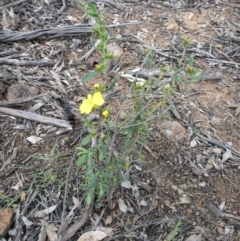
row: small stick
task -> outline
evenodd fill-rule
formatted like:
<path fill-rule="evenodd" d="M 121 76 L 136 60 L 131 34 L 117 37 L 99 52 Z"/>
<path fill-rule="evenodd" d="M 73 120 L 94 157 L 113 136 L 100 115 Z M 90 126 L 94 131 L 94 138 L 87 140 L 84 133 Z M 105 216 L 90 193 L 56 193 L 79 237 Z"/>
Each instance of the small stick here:
<path fill-rule="evenodd" d="M 208 208 L 214 215 L 215 216 L 218 218 L 229 218 L 234 219 L 239 221 L 240 219 L 240 217 L 238 216 L 237 216 L 230 214 L 222 212 L 222 211 L 215 207 L 215 206 L 209 199 L 205 198 L 204 201 Z"/>
<path fill-rule="evenodd" d="M 21 98 L 10 101 L 0 101 L 0 106 L 7 106 L 17 104 L 22 104 L 28 102 L 32 100 L 46 95 L 50 93 L 48 91 L 47 93 L 43 93 L 33 97 L 25 98 Z"/>
<path fill-rule="evenodd" d="M 14 116 L 30 120 L 47 124 L 72 129 L 72 125 L 70 125 L 68 121 L 63 120 L 55 118 L 45 116 L 30 112 L 18 110 L 12 109 L 10 108 L 0 107 L 0 112 L 5 114 Z"/>
<path fill-rule="evenodd" d="M 66 8 L 66 4 L 65 0 L 62 0 L 62 6 L 60 10 L 59 9 L 58 14 L 62 13 Z"/>
<path fill-rule="evenodd" d="M 174 104 L 170 98 L 167 98 L 167 101 L 171 108 L 172 109 L 170 109 L 174 116 L 179 120 L 181 119 L 181 117 Z"/>
<path fill-rule="evenodd" d="M 19 0 L 21 1 L 14 2 L 1 7 L 0 6 L 0 10 L 2 10 L 6 8 L 11 7 L 18 4 L 26 1 L 27 0 Z"/>
<path fill-rule="evenodd" d="M 52 66 L 56 64 L 56 62 L 49 60 L 50 61 L 46 60 L 42 60 L 36 61 L 32 60 L 28 61 L 13 59 L 4 58 L 0 58 L 0 64 L 5 64 L 21 66 Z"/>
<path fill-rule="evenodd" d="M 72 158 L 71 159 L 68 167 L 66 180 L 65 183 L 64 195 L 63 204 L 62 214 L 61 223 L 58 233 L 58 235 L 62 233 L 62 231 L 64 231 L 66 230 L 63 230 L 64 224 L 66 220 L 64 218 L 66 210 L 66 200 L 68 192 L 68 185 L 71 168 L 72 168 L 73 160 L 75 160 L 77 153 L 76 149 L 75 151 Z"/>
<path fill-rule="evenodd" d="M 95 43 L 93 47 L 85 54 L 77 61 L 79 62 L 84 59 L 88 58 L 93 52 L 100 43 L 102 41 L 98 39 Z"/>
<path fill-rule="evenodd" d="M 82 218 L 68 229 L 61 240 L 62 241 L 66 241 L 70 239 L 85 223 L 89 220 L 91 212 L 92 212 L 92 205 L 91 207 L 87 207 L 84 212 Z"/>
<path fill-rule="evenodd" d="M 99 223 L 102 218 L 102 217 L 104 214 L 108 206 L 107 206 L 102 210 L 101 214 L 95 224 L 93 228 L 91 229 L 94 230 L 95 230 Z"/>

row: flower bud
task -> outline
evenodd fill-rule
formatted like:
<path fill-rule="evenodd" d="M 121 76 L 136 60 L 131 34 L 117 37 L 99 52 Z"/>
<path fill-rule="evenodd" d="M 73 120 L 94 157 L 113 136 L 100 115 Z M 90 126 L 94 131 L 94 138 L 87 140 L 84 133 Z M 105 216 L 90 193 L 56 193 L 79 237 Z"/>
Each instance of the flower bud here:
<path fill-rule="evenodd" d="M 106 110 L 102 112 L 102 117 L 104 118 L 108 118 L 109 116 L 109 112 L 110 111 Z"/>
<path fill-rule="evenodd" d="M 93 88 L 95 89 L 93 90 L 99 90 L 100 89 L 100 85 L 98 84 L 94 84 Z"/>

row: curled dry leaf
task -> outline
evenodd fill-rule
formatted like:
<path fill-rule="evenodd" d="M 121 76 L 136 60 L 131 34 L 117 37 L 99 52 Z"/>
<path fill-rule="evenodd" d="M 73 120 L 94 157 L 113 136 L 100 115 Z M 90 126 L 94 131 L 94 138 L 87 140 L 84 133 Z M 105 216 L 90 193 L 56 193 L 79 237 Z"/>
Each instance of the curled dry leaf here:
<path fill-rule="evenodd" d="M 222 212 L 224 208 L 226 203 L 224 200 L 219 206 L 219 208 Z"/>
<path fill-rule="evenodd" d="M 170 201 L 169 200 L 165 200 L 167 201 L 164 201 L 165 205 L 171 209 L 174 210 L 176 210 L 176 207 L 172 205 Z"/>
<path fill-rule="evenodd" d="M 183 195 L 184 193 L 184 191 L 178 187 L 174 185 L 171 186 L 172 189 L 177 191 L 179 195 Z"/>
<path fill-rule="evenodd" d="M 39 236 L 38 237 L 38 241 L 45 241 L 46 239 L 46 229 L 43 225 L 40 230 Z"/>
<path fill-rule="evenodd" d="M 75 197 L 73 197 L 73 201 L 74 205 L 78 208 L 80 208 L 80 201 Z"/>
<path fill-rule="evenodd" d="M 105 221 L 106 226 L 107 224 L 111 224 L 113 220 L 112 216 L 108 216 Z"/>
<path fill-rule="evenodd" d="M 41 137 L 35 136 L 33 135 L 26 138 L 26 139 L 33 144 L 35 144 L 40 141 L 43 140 Z"/>
<path fill-rule="evenodd" d="M 60 76 L 55 72 L 51 70 L 50 72 L 55 80 L 56 80 L 56 82 L 60 91 L 65 94 L 67 95 L 67 93 L 65 89 L 63 84 L 62 84 Z"/>
<path fill-rule="evenodd" d="M 192 202 L 190 200 L 187 196 L 183 195 L 185 196 L 180 197 L 180 202 L 177 204 L 188 204 Z"/>
<path fill-rule="evenodd" d="M 121 198 L 118 200 L 119 209 L 123 212 L 126 213 L 128 211 L 128 207 L 127 206 Z"/>
<path fill-rule="evenodd" d="M 190 147 L 192 148 L 196 146 L 197 144 L 196 140 L 194 138 L 190 143 Z"/>
<path fill-rule="evenodd" d="M 223 154 L 222 161 L 223 162 L 227 161 L 229 158 L 233 158 L 233 157 L 231 152 L 228 148 L 227 151 Z"/>
<path fill-rule="evenodd" d="M 96 241 L 101 240 L 108 236 L 107 234 L 101 231 L 90 231 L 85 233 L 76 241 Z"/>
<path fill-rule="evenodd" d="M 34 212 L 34 217 L 39 218 L 43 217 L 49 214 L 55 210 L 57 206 L 58 205 L 54 205 L 46 209 L 39 211 Z"/>
<path fill-rule="evenodd" d="M 22 220 L 25 226 L 29 227 L 33 225 L 33 221 L 32 223 L 29 219 L 26 218 L 28 217 L 22 216 Z"/>
<path fill-rule="evenodd" d="M 58 241 L 57 232 L 58 229 L 56 228 L 54 224 L 49 224 L 46 228 L 46 233 L 48 237 L 49 240 L 52 241 Z"/>
<path fill-rule="evenodd" d="M 127 181 L 122 182 L 121 185 L 121 186 L 127 188 L 128 189 L 132 189 L 133 193 L 137 190 L 139 189 L 135 184 L 133 185 L 132 186 L 130 182 L 126 180 Z"/>
<path fill-rule="evenodd" d="M 147 202 L 145 200 L 141 200 L 140 203 L 141 206 L 147 207 Z"/>

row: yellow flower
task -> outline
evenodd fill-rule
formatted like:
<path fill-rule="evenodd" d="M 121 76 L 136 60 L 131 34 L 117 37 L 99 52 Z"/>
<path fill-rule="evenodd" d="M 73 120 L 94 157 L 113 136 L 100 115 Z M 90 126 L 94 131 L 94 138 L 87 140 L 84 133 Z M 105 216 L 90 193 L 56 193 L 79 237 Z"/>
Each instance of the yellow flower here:
<path fill-rule="evenodd" d="M 100 89 L 100 85 L 98 84 L 94 84 L 93 88 L 95 89 L 93 90 L 99 90 Z"/>
<path fill-rule="evenodd" d="M 94 95 L 88 94 L 87 98 L 84 100 L 83 101 L 81 105 L 80 106 L 80 110 L 81 114 L 90 114 L 94 107 L 95 108 L 102 106 L 104 103 L 104 99 L 101 92 L 96 92 L 98 93 L 94 93 Z"/>
<path fill-rule="evenodd" d="M 102 117 L 107 118 L 109 117 L 109 112 L 110 111 L 106 110 L 102 112 Z"/>

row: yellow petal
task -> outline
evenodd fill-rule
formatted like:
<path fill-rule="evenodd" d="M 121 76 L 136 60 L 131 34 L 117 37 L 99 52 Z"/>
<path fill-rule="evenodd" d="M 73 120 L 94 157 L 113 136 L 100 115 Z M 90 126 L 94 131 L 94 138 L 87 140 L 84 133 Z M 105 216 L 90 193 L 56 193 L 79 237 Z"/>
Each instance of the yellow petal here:
<path fill-rule="evenodd" d="M 80 106 L 80 110 L 81 114 L 88 114 L 92 111 L 94 104 L 92 100 L 92 95 L 90 94 L 88 94 L 87 99 L 83 100 L 82 104 Z"/>
<path fill-rule="evenodd" d="M 92 101 L 94 105 L 98 106 L 102 106 L 104 104 L 104 100 L 101 92 L 98 92 L 94 94 L 92 98 Z"/>
<path fill-rule="evenodd" d="M 93 97 L 91 94 L 88 94 L 87 97 L 87 101 L 90 102 L 92 101 Z"/>

